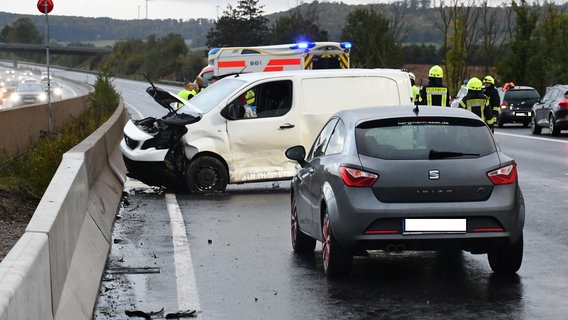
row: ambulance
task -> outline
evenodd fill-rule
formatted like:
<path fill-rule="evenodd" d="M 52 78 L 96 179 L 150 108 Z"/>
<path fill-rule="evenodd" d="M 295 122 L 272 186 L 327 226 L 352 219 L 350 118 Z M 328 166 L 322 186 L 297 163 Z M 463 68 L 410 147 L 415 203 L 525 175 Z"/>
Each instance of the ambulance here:
<path fill-rule="evenodd" d="M 208 54 L 208 65 L 199 74 L 204 80 L 204 86 L 208 85 L 211 77 L 216 76 L 220 78 L 227 75 L 243 73 L 297 70 L 334 69 L 349 69 L 349 55 L 351 48 L 351 43 L 347 42 L 299 42 L 301 43 L 247 47 L 227 47 L 211 49 Z"/>

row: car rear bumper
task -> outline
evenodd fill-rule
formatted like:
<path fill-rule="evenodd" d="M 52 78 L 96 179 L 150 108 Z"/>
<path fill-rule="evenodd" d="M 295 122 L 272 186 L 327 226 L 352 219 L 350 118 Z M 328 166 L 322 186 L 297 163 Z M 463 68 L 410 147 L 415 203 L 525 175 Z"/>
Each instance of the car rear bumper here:
<path fill-rule="evenodd" d="M 532 110 L 514 110 L 516 111 L 506 110 L 508 111 L 503 111 L 499 113 L 499 123 L 512 123 L 516 122 L 521 123 L 527 123 L 531 121 L 532 117 Z"/>
<path fill-rule="evenodd" d="M 406 250 L 434 250 L 457 249 L 480 253 L 488 252 L 492 248 L 512 243 L 520 237 L 524 224 L 525 209 L 521 191 L 515 184 L 496 187 L 488 201 L 452 203 L 380 203 L 370 190 L 350 188 L 328 201 L 328 209 L 334 233 L 339 242 L 347 248 L 377 249 L 385 250 L 402 247 Z M 432 219 L 458 221 L 465 224 L 465 229 L 458 231 L 413 231 L 405 230 L 405 219 Z"/>

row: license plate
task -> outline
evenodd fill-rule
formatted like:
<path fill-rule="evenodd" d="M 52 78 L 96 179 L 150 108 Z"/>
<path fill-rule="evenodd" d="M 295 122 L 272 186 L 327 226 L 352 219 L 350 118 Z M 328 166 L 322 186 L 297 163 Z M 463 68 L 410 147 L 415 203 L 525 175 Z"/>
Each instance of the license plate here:
<path fill-rule="evenodd" d="M 516 112 L 515 115 L 518 116 L 527 116 L 527 113 L 523 112 Z"/>
<path fill-rule="evenodd" d="M 466 233 L 466 219 L 404 219 L 404 228 L 403 232 L 408 234 L 427 233 Z"/>

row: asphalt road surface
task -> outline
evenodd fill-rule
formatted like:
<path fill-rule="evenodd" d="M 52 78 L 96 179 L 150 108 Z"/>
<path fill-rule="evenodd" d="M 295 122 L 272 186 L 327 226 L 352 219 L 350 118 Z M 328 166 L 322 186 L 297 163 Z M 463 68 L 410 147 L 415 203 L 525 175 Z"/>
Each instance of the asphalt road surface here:
<path fill-rule="evenodd" d="M 405 252 L 401 254 L 386 254 L 380 251 L 355 259 L 351 274 L 343 280 L 327 280 L 322 271 L 319 242 L 313 255 L 301 257 L 293 253 L 290 242 L 289 181 L 282 182 L 275 187 L 270 183 L 230 185 L 226 193 L 212 196 L 169 194 L 128 181 L 124 203 L 115 226 L 114 239 L 94 319 L 139 319 L 145 316 L 154 319 L 162 319 L 181 311 L 194 311 L 198 319 L 514 319 L 566 319 L 568 312 L 568 231 L 568 133 L 552 139 L 544 129 L 541 137 L 532 136 L 529 129 L 512 125 L 496 130 L 496 136 L 503 149 L 517 160 L 521 187 L 524 193 L 526 205 L 525 244 L 523 265 L 516 276 L 496 276 L 491 271 L 485 255 L 460 254 L 446 255 L 435 252 Z"/>

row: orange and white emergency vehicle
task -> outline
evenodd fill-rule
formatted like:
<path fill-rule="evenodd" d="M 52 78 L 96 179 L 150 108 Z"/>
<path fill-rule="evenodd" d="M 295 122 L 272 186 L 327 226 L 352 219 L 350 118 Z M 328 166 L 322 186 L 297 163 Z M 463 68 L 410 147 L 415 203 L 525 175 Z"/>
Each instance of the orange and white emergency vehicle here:
<path fill-rule="evenodd" d="M 242 47 L 227 47 L 211 49 L 208 54 L 208 66 L 203 69 L 200 75 L 204 80 L 207 85 L 212 76 L 222 77 L 227 75 L 240 73 L 261 72 L 296 70 L 304 69 L 308 70 L 317 69 L 345 69 L 349 68 L 349 55 L 352 43 L 346 42 L 300 42 L 302 43 L 260 46 Z"/>

